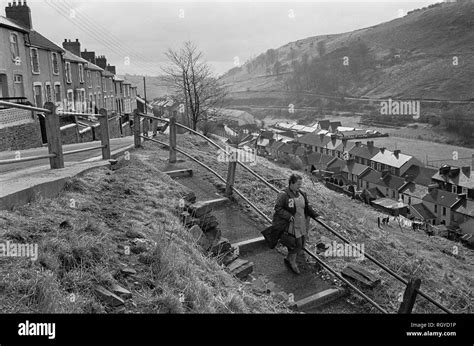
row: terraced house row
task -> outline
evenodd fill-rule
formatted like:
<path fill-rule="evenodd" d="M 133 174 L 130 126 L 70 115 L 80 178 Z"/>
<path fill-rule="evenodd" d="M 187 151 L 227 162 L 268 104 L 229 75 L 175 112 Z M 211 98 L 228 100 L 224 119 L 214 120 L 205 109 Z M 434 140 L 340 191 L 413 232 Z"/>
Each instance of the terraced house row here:
<path fill-rule="evenodd" d="M 112 128 L 111 137 L 127 135 L 130 130 L 127 126 L 128 116 L 131 112 L 137 95 L 137 87 L 117 76 L 115 67 L 108 64 L 105 56 L 96 56 L 95 52 L 81 51 L 81 45 L 78 39 L 65 39 L 61 47 L 33 29 L 30 7 L 25 2 L 14 2 L 5 7 L 5 16 L 0 16 L 0 99 L 16 103 L 28 103 L 42 108 L 46 102 L 53 102 L 61 110 L 96 114 L 101 107 L 107 110 Z M 16 150 L 40 146 L 46 142 L 44 115 L 19 109 L 3 107 L 0 111 L 0 150 Z M 77 119 L 73 117 L 61 119 L 61 130 L 63 143 L 71 143 L 96 139 L 94 129 L 97 125 L 94 118 Z"/>
<path fill-rule="evenodd" d="M 331 186 L 341 191 L 353 191 L 373 206 L 389 214 L 399 213 L 419 222 L 431 225 L 437 225 L 439 229 L 446 229 L 474 235 L 474 153 L 470 165 L 444 165 L 438 169 L 425 167 L 418 159 L 399 150 L 392 151 L 382 147 L 375 146 L 373 140 L 367 140 L 365 144 L 359 139 L 347 139 L 335 135 L 337 128 L 326 130 L 320 129 L 327 126 L 323 124 L 312 126 L 317 129 L 312 132 L 298 135 L 293 132 L 281 132 L 263 131 L 257 140 L 256 145 L 258 154 L 275 158 L 298 158 L 303 164 L 307 172 L 317 172 L 324 176 Z"/>

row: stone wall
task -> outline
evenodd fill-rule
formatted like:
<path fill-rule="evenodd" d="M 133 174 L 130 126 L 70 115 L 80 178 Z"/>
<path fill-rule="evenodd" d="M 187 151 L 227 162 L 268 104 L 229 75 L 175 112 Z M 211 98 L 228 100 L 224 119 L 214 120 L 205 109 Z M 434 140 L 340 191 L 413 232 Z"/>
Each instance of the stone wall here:
<path fill-rule="evenodd" d="M 92 128 L 88 127 L 90 128 L 84 129 L 84 130 L 80 132 L 80 143 L 87 142 L 93 141 L 93 132 Z"/>
<path fill-rule="evenodd" d="M 30 111 L 26 111 L 18 109 L 13 110 L 9 109 L 4 110 L 0 110 L 0 115 L 2 120 L 6 122 L 0 122 L 0 151 L 13 150 L 18 150 L 38 147 L 42 146 L 41 132 L 38 118 L 36 116 L 33 118 Z"/>
<path fill-rule="evenodd" d="M 61 127 L 61 142 L 63 145 L 66 144 L 78 143 L 78 132 L 77 125 L 75 124 L 70 124 L 65 126 Z"/>

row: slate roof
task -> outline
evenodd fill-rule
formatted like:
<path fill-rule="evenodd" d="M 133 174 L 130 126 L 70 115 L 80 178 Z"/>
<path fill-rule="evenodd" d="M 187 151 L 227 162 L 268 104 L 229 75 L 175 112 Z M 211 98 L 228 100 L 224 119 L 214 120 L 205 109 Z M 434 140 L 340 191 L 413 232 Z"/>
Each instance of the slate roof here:
<path fill-rule="evenodd" d="M 343 170 L 344 167 L 346 167 L 346 161 L 342 160 L 338 158 L 334 158 L 331 162 L 329 162 L 327 166 L 327 170 L 334 172 L 338 172 Z"/>
<path fill-rule="evenodd" d="M 325 147 L 325 145 L 332 139 L 328 136 L 319 135 L 315 133 L 309 133 L 302 136 L 297 139 L 297 142 L 304 144 L 307 144 L 312 146 L 321 147 Z"/>
<path fill-rule="evenodd" d="M 103 69 L 96 65 L 88 61 L 86 65 L 85 64 L 85 69 L 88 69 L 94 71 L 102 71 L 100 72 L 104 71 Z"/>
<path fill-rule="evenodd" d="M 403 193 L 409 196 L 415 197 L 421 199 L 427 194 L 428 194 L 428 187 L 426 186 L 420 185 L 413 182 L 409 182 L 398 191 L 401 193 Z"/>
<path fill-rule="evenodd" d="M 29 30 L 19 25 L 15 22 L 5 17 L 1 16 L 0 17 L 0 26 L 6 27 L 17 31 L 27 33 Z"/>
<path fill-rule="evenodd" d="M 41 48 L 48 50 L 59 52 L 65 52 L 65 50 L 58 46 L 54 43 L 39 33 L 33 30 L 32 30 L 30 31 L 29 32 L 30 44 L 33 46 Z"/>
<path fill-rule="evenodd" d="M 422 200 L 428 202 L 429 202 L 446 207 L 450 208 L 457 202 L 459 198 L 458 195 L 450 192 L 438 189 L 433 189 L 431 192 L 424 196 Z"/>
<path fill-rule="evenodd" d="M 308 164 L 328 164 L 334 157 L 319 153 L 314 153 L 314 152 L 308 155 L 307 156 L 307 160 Z"/>
<path fill-rule="evenodd" d="M 374 146 L 370 146 L 370 147 L 364 144 L 359 144 L 359 146 L 355 146 L 348 152 L 352 155 L 363 158 L 369 160 L 370 160 L 379 152 L 379 148 Z"/>
<path fill-rule="evenodd" d="M 404 178 L 414 182 L 415 183 L 420 185 L 427 186 L 432 183 L 432 178 L 437 172 L 437 170 L 433 168 L 424 167 L 417 165 L 411 165 L 407 170 L 402 176 Z"/>
<path fill-rule="evenodd" d="M 419 204 L 410 205 L 410 212 L 417 215 L 421 217 L 421 219 L 426 220 L 436 219 L 436 216 L 422 203 L 417 203 Z"/>
<path fill-rule="evenodd" d="M 462 199 L 457 203 L 453 209 L 453 211 L 454 211 L 461 214 L 469 216 L 474 218 L 474 201 L 466 199 Z"/>
<path fill-rule="evenodd" d="M 366 170 L 370 168 L 368 166 L 357 163 L 353 160 L 350 160 L 343 169 L 343 171 L 351 174 L 355 174 L 355 175 L 359 176 Z"/>
<path fill-rule="evenodd" d="M 320 120 L 322 121 L 318 121 L 317 126 L 318 124 L 319 128 L 323 129 L 324 130 L 328 130 L 330 125 L 330 121 L 328 120 Z"/>
<path fill-rule="evenodd" d="M 370 183 L 376 184 L 380 184 L 382 175 L 381 173 L 375 170 L 371 169 L 368 169 L 370 170 L 364 172 L 364 173 L 361 177 L 361 179 Z"/>
<path fill-rule="evenodd" d="M 432 177 L 432 179 L 449 183 L 459 186 L 468 188 L 469 189 L 474 189 L 474 172 L 471 171 L 471 169 L 467 169 L 457 168 L 459 170 L 459 174 L 457 176 L 453 177 L 452 178 L 447 175 L 441 175 L 438 170 Z"/>
<path fill-rule="evenodd" d="M 89 62 L 81 57 L 78 56 L 67 50 L 65 50 L 64 57 L 65 60 L 74 62 L 79 63 L 81 63 L 85 65 L 89 63 Z"/>
<path fill-rule="evenodd" d="M 399 153 L 397 157 L 393 152 L 386 149 L 385 149 L 383 153 L 380 151 L 375 155 L 371 158 L 372 161 L 383 164 L 393 167 L 398 168 L 400 168 L 413 158 L 412 156 Z"/>

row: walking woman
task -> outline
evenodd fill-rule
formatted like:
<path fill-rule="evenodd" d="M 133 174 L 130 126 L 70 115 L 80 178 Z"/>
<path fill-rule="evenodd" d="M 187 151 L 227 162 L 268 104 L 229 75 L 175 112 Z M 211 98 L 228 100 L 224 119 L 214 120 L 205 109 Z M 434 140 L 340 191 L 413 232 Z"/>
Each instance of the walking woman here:
<path fill-rule="evenodd" d="M 288 255 L 284 262 L 289 266 L 291 270 L 297 274 L 300 273 L 296 260 L 298 254 L 303 255 L 305 242 L 308 234 L 310 218 L 315 219 L 318 215 L 309 204 L 306 193 L 300 190 L 302 183 L 302 177 L 296 174 L 292 174 L 289 179 L 289 186 L 282 192 L 278 196 L 275 206 L 275 212 L 273 218 L 273 225 L 278 225 L 285 228 L 289 235 L 289 237 L 294 236 L 294 246 L 288 242 L 282 242 L 288 249 Z"/>

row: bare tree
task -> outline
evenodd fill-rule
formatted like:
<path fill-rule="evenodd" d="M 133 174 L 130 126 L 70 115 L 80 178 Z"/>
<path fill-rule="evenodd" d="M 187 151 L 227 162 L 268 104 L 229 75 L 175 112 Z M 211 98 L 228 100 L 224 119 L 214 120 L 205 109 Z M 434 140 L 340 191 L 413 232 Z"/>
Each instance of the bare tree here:
<path fill-rule="evenodd" d="M 194 43 L 187 41 L 179 51 L 169 49 L 165 54 L 170 61 L 170 65 L 162 68 L 164 75 L 164 80 L 167 85 L 174 89 L 176 93 L 184 99 L 185 105 L 184 110 L 191 125 L 193 130 L 197 130 L 197 125 L 199 121 L 206 121 L 207 114 L 217 108 L 222 107 L 224 101 L 227 93 L 212 74 L 210 67 L 202 58 L 202 52 L 199 51 Z"/>

